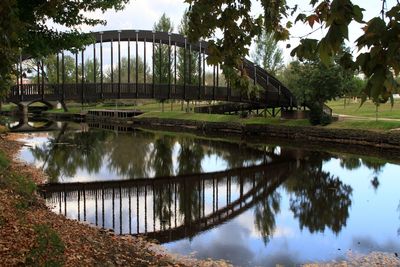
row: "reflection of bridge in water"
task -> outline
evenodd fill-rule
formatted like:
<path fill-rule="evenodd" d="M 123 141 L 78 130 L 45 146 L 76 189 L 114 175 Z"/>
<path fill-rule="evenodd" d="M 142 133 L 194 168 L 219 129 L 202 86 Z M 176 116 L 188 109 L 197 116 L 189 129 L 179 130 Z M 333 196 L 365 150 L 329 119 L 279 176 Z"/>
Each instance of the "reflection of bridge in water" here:
<path fill-rule="evenodd" d="M 48 204 L 54 205 L 54 211 L 79 220 L 83 220 L 104 228 L 109 228 L 121 234 L 144 234 L 163 243 L 194 236 L 199 233 L 208 230 L 229 220 L 241 214 L 275 191 L 279 186 L 296 168 L 297 161 L 288 159 L 281 159 L 257 166 L 247 167 L 218 172 L 149 179 L 140 179 L 117 181 L 82 183 L 48 184 L 41 187 L 42 193 Z"/>
<path fill-rule="evenodd" d="M 28 118 L 28 116 L 22 116 L 17 119 L 19 120 L 12 123 L 10 123 L 9 127 L 10 131 L 15 132 L 36 132 L 53 131 L 60 130 L 61 127 L 56 122 L 49 120 L 48 120 L 41 118 Z"/>

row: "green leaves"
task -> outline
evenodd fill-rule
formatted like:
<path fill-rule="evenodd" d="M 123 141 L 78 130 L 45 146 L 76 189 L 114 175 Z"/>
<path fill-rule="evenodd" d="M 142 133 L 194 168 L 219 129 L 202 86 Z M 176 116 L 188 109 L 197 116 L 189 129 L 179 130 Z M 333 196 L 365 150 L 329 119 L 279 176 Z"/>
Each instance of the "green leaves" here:
<path fill-rule="evenodd" d="M 292 58 L 293 57 L 296 56 L 301 60 L 305 59 L 309 59 L 315 57 L 316 52 L 318 45 L 318 40 L 314 39 L 303 39 L 300 41 L 300 45 L 293 49 L 291 53 Z"/>
<path fill-rule="evenodd" d="M 129 0 L 111 0 L 73 1 L 68 0 L 46 1 L 14 0 L 2 0 L 0 6 L 0 96 L 9 89 L 9 86 L 17 71 L 14 66 L 19 55 L 19 49 L 22 48 L 22 54 L 26 54 L 34 57 L 43 57 L 61 50 L 76 50 L 87 44 L 92 43 L 93 40 L 90 34 L 85 34 L 75 29 L 75 27 L 84 24 L 93 26 L 97 24 L 105 24 L 104 20 L 91 18 L 84 15 L 84 12 L 87 12 L 99 10 L 103 12 L 111 8 L 117 10 L 121 10 Z M 52 21 L 68 28 L 66 32 L 60 32 L 47 26 L 48 21 Z"/>

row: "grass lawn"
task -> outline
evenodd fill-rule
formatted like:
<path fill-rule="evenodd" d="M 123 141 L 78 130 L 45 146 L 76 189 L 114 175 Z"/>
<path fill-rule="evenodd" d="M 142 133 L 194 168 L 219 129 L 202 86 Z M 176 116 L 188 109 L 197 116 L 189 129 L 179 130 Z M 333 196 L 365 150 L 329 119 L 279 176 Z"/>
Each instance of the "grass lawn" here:
<path fill-rule="evenodd" d="M 2 104 L 2 111 L 10 111 L 14 109 L 17 109 L 17 106 L 14 104 L 10 104 L 6 103 L 8 104 Z"/>
<path fill-rule="evenodd" d="M 400 121 L 391 121 L 377 120 L 379 121 L 371 120 L 355 120 L 351 119 L 353 120 L 348 120 L 338 121 L 324 127 L 330 128 L 341 129 L 355 129 L 364 130 L 381 131 L 385 131 L 393 129 L 400 129 Z"/>
<path fill-rule="evenodd" d="M 358 103 L 353 102 L 353 100 L 350 100 L 350 104 L 346 102 L 346 107 L 344 104 L 344 99 L 339 100 L 331 101 L 326 104 L 333 109 L 333 113 L 338 114 L 349 115 L 354 116 L 367 117 L 375 119 L 376 117 L 376 106 L 370 101 L 366 101 L 362 106 L 360 100 L 358 100 Z M 378 119 L 383 118 L 400 119 L 400 100 L 395 100 L 393 107 L 390 103 L 381 104 L 378 108 Z"/>

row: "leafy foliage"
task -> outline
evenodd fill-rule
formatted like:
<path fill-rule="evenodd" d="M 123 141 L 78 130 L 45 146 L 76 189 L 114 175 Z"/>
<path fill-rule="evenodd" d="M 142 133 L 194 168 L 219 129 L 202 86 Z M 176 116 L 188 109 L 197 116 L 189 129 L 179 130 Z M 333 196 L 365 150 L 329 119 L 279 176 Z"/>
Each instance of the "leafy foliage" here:
<path fill-rule="evenodd" d="M 351 53 L 347 52 L 341 55 L 340 65 L 350 69 L 362 71 L 368 80 L 364 92 L 364 100 L 370 96 L 376 104 L 390 100 L 393 101 L 392 93 L 399 89 L 399 84 L 394 78 L 400 72 L 400 44 L 399 40 L 400 28 L 399 24 L 400 16 L 400 3 L 398 2 L 387 12 L 382 8 L 382 17 L 375 17 L 366 23 L 363 19 L 363 9 L 356 5 L 350 0 L 310 0 L 312 11 L 308 13 L 302 12 L 297 14 L 297 5 L 292 7 L 288 5 L 287 1 L 259 0 L 264 10 L 264 14 L 260 16 L 252 16 L 250 12 L 252 3 L 248 0 L 233 1 L 225 0 L 216 1 L 198 0 L 185 0 L 190 4 L 189 15 L 189 36 L 192 41 L 201 38 L 213 38 L 209 50 L 210 55 L 208 61 L 213 64 L 222 63 L 225 75 L 230 79 L 245 80 L 243 72 L 237 73 L 231 69 L 235 68 L 241 70 L 241 61 L 248 53 L 248 49 L 253 38 L 260 35 L 264 29 L 268 33 L 273 33 L 276 40 L 287 40 L 289 36 L 289 30 L 294 23 L 300 22 L 313 28 L 317 25 L 326 29 L 326 35 L 320 40 L 312 39 L 307 36 L 302 37 L 299 45 L 292 50 L 292 56 L 297 56 L 300 60 L 314 58 L 317 54 L 325 65 L 329 65 L 333 60 L 334 56 L 341 52 L 341 48 L 345 40 L 349 39 L 348 25 L 353 22 L 360 23 L 363 27 L 364 33 L 356 41 L 359 51 L 367 51 L 360 54 L 353 60 Z M 282 24 L 283 19 L 296 14 L 296 20 Z M 219 38 L 215 35 L 217 31 L 221 32 L 223 37 Z M 245 86 L 245 81 L 237 83 Z M 384 8 L 386 0 L 382 0 Z"/>
<path fill-rule="evenodd" d="M 20 54 L 25 57 L 29 56 L 37 58 L 40 58 L 64 49 L 75 50 L 92 41 L 89 33 L 88 35 L 80 32 L 77 27 L 84 24 L 92 26 L 99 24 L 105 24 L 104 20 L 85 16 L 83 12 L 90 12 L 99 10 L 103 12 L 109 9 L 121 10 L 129 0 L 112 0 L 74 1 L 64 0 L 52 1 L 40 0 L 36 1 L 24 0 L 5 0 L 0 2 L 0 30 L 1 34 L 0 39 L 0 92 L 5 92 L 9 87 L 12 81 L 13 77 L 17 72 L 15 65 Z M 68 31 L 58 31 L 47 25 L 50 21 L 54 23 L 68 28 Z"/>

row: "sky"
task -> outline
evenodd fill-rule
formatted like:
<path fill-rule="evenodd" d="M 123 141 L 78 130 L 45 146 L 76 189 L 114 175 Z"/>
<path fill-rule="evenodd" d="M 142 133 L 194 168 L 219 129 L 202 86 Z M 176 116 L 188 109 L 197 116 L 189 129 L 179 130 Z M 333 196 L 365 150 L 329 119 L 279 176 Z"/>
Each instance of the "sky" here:
<path fill-rule="evenodd" d="M 173 23 L 175 32 L 176 32 L 184 11 L 190 6 L 182 0 L 131 0 L 123 11 L 118 11 L 110 10 L 104 13 L 100 12 L 89 13 L 88 15 L 95 18 L 101 18 L 107 20 L 107 26 L 99 25 L 94 27 L 90 26 L 81 26 L 81 30 L 86 32 L 93 31 L 134 29 L 147 30 L 151 30 L 154 24 L 164 13 L 170 18 Z M 290 52 L 299 42 L 299 38 L 293 37 L 302 36 L 314 30 L 309 27 L 301 23 L 297 23 L 291 30 L 292 38 L 288 41 L 279 43 L 279 46 L 283 49 L 284 53 L 285 62 L 291 62 Z M 364 19 L 368 20 L 373 17 L 379 15 L 381 8 L 381 0 L 353 0 L 353 3 L 365 9 L 364 15 Z M 353 49 L 355 49 L 354 41 L 362 34 L 361 24 L 351 23 L 349 31 L 349 40 L 348 45 Z M 290 7 L 299 4 L 299 9 L 304 11 L 311 10 L 308 0 L 287 0 Z M 252 13 L 256 14 L 263 12 L 259 2 L 260 1 L 252 0 Z M 309 36 L 311 38 L 320 38 L 325 31 L 321 30 Z M 387 4 L 388 8 L 396 4 L 396 0 L 387 0 Z M 286 46 L 290 42 L 291 48 L 287 49 Z M 62 29 L 60 26 L 56 28 Z M 319 26 L 313 26 L 316 28 Z"/>

